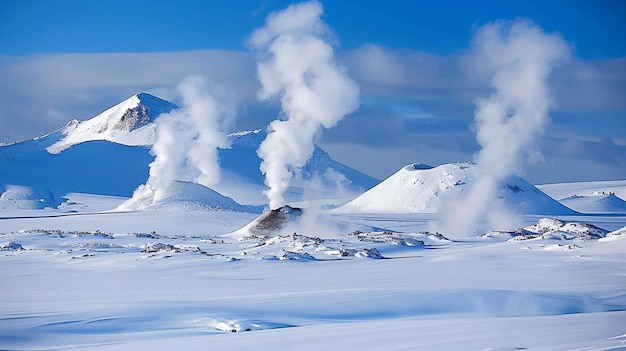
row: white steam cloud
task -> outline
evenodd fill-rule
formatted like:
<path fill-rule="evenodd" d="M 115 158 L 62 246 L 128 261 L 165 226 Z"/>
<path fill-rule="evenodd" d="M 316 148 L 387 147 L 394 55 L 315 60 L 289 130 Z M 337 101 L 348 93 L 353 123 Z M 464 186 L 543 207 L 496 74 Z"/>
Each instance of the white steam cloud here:
<path fill-rule="evenodd" d="M 236 112 L 236 105 L 232 99 L 200 76 L 192 76 L 180 83 L 177 88 L 182 98 L 182 107 L 156 117 L 156 139 L 150 152 L 156 157 L 150 165 L 149 177 L 145 185 L 140 185 L 135 191 L 131 199 L 121 205 L 120 209 L 129 209 L 153 205 L 167 197 L 170 185 L 177 181 L 191 181 L 211 188 L 220 181 L 220 172 L 218 148 L 230 148 L 230 142 L 225 131 L 233 120 Z"/>
<path fill-rule="evenodd" d="M 324 37 L 329 35 L 330 31 L 320 17 L 323 11 L 321 3 L 315 1 L 292 5 L 282 11 L 270 14 L 267 19 L 265 26 L 255 31 L 249 41 L 251 47 L 261 53 L 261 59 L 257 66 L 259 79 L 262 86 L 258 96 L 261 101 L 279 97 L 286 120 L 275 120 L 270 123 L 268 135 L 259 148 L 257 152 L 263 161 L 260 168 L 265 177 L 265 182 L 269 189 L 265 193 L 269 201 L 270 208 L 274 209 L 286 204 L 283 195 L 288 187 L 295 171 L 304 166 L 314 151 L 314 140 L 321 127 L 331 128 L 346 115 L 356 110 L 359 104 L 359 87 L 333 59 L 334 54 L 332 47 Z"/>
<path fill-rule="evenodd" d="M 492 227 L 507 225 L 506 221 L 512 218 L 502 206 L 497 193 L 502 182 L 509 176 L 521 173 L 524 162 L 530 157 L 536 154 L 536 142 L 544 132 L 549 120 L 548 112 L 551 104 L 551 98 L 547 80 L 553 66 L 568 59 L 570 50 L 559 35 L 544 33 L 540 27 L 527 20 L 518 20 L 513 22 L 500 21 L 488 24 L 479 29 L 475 37 L 475 44 L 479 62 L 493 73 L 491 83 L 494 90 L 491 96 L 477 100 L 475 116 L 477 131 L 477 140 L 482 149 L 474 156 L 479 168 L 478 177 L 461 200 L 450 204 L 442 216 L 439 225 L 445 233 L 453 235 L 466 235 L 486 224 Z"/>

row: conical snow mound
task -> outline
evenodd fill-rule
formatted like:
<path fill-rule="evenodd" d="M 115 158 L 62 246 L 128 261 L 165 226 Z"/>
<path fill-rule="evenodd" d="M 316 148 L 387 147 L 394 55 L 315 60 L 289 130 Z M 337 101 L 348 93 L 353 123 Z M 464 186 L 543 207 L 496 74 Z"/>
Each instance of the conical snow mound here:
<path fill-rule="evenodd" d="M 261 216 L 255 226 L 251 227 L 250 230 L 253 234 L 262 235 L 278 231 L 285 227 L 289 222 L 298 218 L 302 213 L 302 209 L 286 205 L 284 206 L 270 211 Z"/>
<path fill-rule="evenodd" d="M 459 198 L 477 176 L 477 166 L 472 163 L 455 163 L 442 165 L 433 168 L 420 164 L 412 164 L 404 167 L 378 185 L 336 210 L 340 212 L 401 213 L 439 213 L 444 202 L 454 201 L 455 196 Z M 496 201 L 503 201 L 508 208 L 522 214 L 574 214 L 575 212 L 546 195 L 524 179 L 517 177 L 509 177 L 500 187 Z"/>
<path fill-rule="evenodd" d="M 181 204 L 187 207 L 244 212 L 255 212 L 253 207 L 241 205 L 232 199 L 202 185 L 196 183 L 180 181 L 176 181 L 169 185 L 162 197 L 158 202 L 154 203 L 151 196 L 144 199 L 139 198 L 132 203 L 124 205 L 121 209 L 126 210 L 144 209 L 152 207 L 160 207 L 174 204 L 179 205 Z"/>
<path fill-rule="evenodd" d="M 269 237 L 286 232 L 297 226 L 297 222 L 303 214 L 303 210 L 299 208 L 287 205 L 266 212 L 250 223 L 231 235 L 242 237 L 253 236 Z"/>
<path fill-rule="evenodd" d="M 52 154 L 57 154 L 74 145 L 90 141 L 105 140 L 128 146 L 149 145 L 154 142 L 154 127 L 152 123 L 160 114 L 169 112 L 178 106 L 146 93 L 140 93 L 106 110 L 100 114 L 86 121 L 71 121 L 62 131 L 65 137 L 45 149 Z"/>

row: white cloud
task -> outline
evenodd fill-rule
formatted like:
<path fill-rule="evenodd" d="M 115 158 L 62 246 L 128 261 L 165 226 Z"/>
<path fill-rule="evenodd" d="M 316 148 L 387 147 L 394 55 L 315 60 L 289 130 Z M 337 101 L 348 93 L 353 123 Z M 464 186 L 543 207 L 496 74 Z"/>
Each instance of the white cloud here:
<path fill-rule="evenodd" d="M 172 97 L 171 91 L 186 76 L 200 74 L 237 94 L 245 109 L 237 118 L 237 127 L 260 128 L 276 117 L 278 111 L 275 105 L 255 101 L 260 84 L 256 77 L 256 61 L 253 54 L 245 52 L 207 50 L 165 53 L 62 54 L 29 56 L 0 56 L 0 142 L 14 141 L 33 137 L 61 127 L 72 118 L 87 119 L 140 91 L 149 91 L 166 98 Z M 371 44 L 356 49 L 337 52 L 337 60 L 360 86 L 364 105 L 327 135 L 345 138 L 345 142 L 365 146 L 385 144 L 384 148 L 403 150 L 424 143 L 422 157 L 426 158 L 438 152 L 465 155 L 463 161 L 471 159 L 476 147 L 468 142 L 473 138 L 467 128 L 472 120 L 475 98 L 487 93 L 489 81 L 480 61 L 473 59 L 467 50 L 446 57 L 410 49 L 394 50 Z M 626 57 L 603 60 L 583 60 L 574 58 L 567 64 L 556 69 L 549 82 L 554 98 L 553 121 L 546 134 L 547 138 L 555 137 L 579 140 L 610 138 L 618 141 L 626 132 Z M 614 153 L 616 147 L 599 141 L 593 144 L 609 153 Z M 578 172 L 581 179 L 594 177 L 592 169 Z M 409 119 L 416 114 L 410 111 L 419 111 L 420 116 L 431 116 L 420 120 Z M 360 127 L 355 131 L 359 123 L 375 123 L 375 128 Z M 547 157 L 570 157 L 562 154 Z M 397 170 L 390 164 L 388 172 Z"/>
<path fill-rule="evenodd" d="M 42 55 L 23 57 L 0 57 L 0 105 L 0 123 L 11 126 L 0 131 L 0 141 L 12 141 L 33 137 L 61 127 L 60 120 L 68 121 L 73 118 L 86 119 L 140 91 L 156 91 L 160 93 L 170 91 L 184 78 L 191 75 L 202 75 L 236 93 L 243 102 L 254 101 L 259 84 L 254 78 L 254 60 L 250 53 L 212 50 L 164 53 L 123 53 Z"/>

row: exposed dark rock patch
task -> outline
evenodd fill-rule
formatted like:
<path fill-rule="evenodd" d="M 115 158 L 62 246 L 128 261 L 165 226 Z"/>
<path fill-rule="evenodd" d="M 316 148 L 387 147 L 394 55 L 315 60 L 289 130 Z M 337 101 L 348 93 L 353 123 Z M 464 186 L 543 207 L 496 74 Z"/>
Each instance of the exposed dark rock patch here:
<path fill-rule="evenodd" d="M 302 215 L 303 211 L 302 209 L 285 205 L 285 206 L 272 210 L 261 216 L 255 225 L 250 228 L 251 234 L 258 235 L 268 235 L 279 231 L 285 227 L 288 223 L 293 221 Z"/>

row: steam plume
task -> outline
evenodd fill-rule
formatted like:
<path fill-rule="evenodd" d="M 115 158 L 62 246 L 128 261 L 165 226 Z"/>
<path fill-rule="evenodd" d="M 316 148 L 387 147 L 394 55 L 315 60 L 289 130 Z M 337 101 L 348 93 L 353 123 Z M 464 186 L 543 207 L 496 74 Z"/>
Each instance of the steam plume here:
<path fill-rule="evenodd" d="M 356 110 L 359 104 L 359 87 L 333 60 L 333 48 L 323 37 L 330 35 L 330 31 L 320 17 L 323 11 L 321 4 L 315 1 L 292 5 L 280 12 L 269 14 L 265 26 L 255 31 L 250 38 L 249 42 L 252 48 L 260 52 L 261 58 L 257 66 L 259 79 L 262 86 L 258 96 L 261 101 L 279 97 L 286 120 L 275 120 L 270 123 L 268 136 L 261 144 L 257 152 L 262 161 L 260 168 L 265 177 L 265 182 L 269 189 L 265 193 L 269 201 L 270 208 L 275 209 L 285 204 L 283 194 L 288 187 L 295 171 L 304 166 L 314 151 L 314 140 L 321 127 L 331 128 L 346 115 Z"/>
<path fill-rule="evenodd" d="M 236 107 L 232 101 L 201 76 L 192 76 L 180 83 L 177 88 L 182 97 L 182 103 L 183 107 L 161 115 L 155 120 L 156 128 L 156 139 L 150 152 L 156 157 L 150 165 L 149 177 L 145 185 L 139 186 L 135 191 L 132 198 L 120 207 L 125 209 L 148 206 L 158 202 L 167 196 L 168 187 L 177 180 L 195 182 L 210 187 L 218 183 L 220 179 L 220 169 L 218 157 L 218 148 L 230 148 L 230 142 L 224 131 L 235 115 Z"/>
<path fill-rule="evenodd" d="M 537 140 L 543 134 L 549 120 L 548 112 L 551 101 L 547 80 L 552 67 L 568 58 L 570 52 L 563 40 L 555 34 L 546 34 L 535 24 L 524 19 L 511 22 L 500 21 L 488 24 L 479 29 L 475 37 L 475 44 L 480 62 L 493 72 L 491 83 L 494 90 L 490 97 L 478 99 L 475 115 L 478 142 L 483 148 L 474 156 L 479 168 L 478 177 L 462 200 L 450 205 L 442 219 L 446 234 L 465 235 L 478 228 L 480 222 L 485 221 L 491 226 L 505 225 L 501 221 L 509 218 L 498 205 L 497 192 L 500 185 L 507 177 L 521 172 L 523 163 L 534 154 Z"/>

